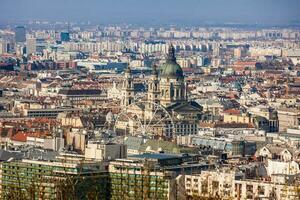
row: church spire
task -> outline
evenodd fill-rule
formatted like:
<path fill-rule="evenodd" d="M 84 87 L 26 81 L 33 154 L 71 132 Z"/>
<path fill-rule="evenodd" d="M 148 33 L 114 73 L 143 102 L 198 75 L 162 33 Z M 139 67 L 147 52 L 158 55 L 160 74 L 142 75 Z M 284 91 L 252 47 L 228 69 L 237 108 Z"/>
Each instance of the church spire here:
<path fill-rule="evenodd" d="M 167 58 L 167 61 L 176 62 L 175 51 L 175 49 L 173 45 L 171 43 L 169 46 Z"/>
<path fill-rule="evenodd" d="M 121 104 L 122 102 L 122 106 L 126 106 L 130 105 L 133 101 L 135 92 L 134 89 L 134 87 L 132 73 L 131 69 L 128 65 L 128 67 L 125 71 L 125 75 L 123 80 L 122 89 L 122 94 L 123 98 Z"/>
<path fill-rule="evenodd" d="M 158 74 L 157 66 L 154 64 L 152 68 L 152 75 L 153 75 L 157 76 Z"/>
<path fill-rule="evenodd" d="M 151 76 L 148 82 L 148 94 L 147 92 L 148 100 L 149 104 L 147 104 L 146 109 L 150 111 L 147 116 L 148 117 L 153 117 L 152 114 L 154 113 L 155 109 L 155 104 L 159 104 L 160 103 L 159 100 L 160 94 L 159 85 L 159 81 L 157 67 L 154 63 L 152 70 Z"/>

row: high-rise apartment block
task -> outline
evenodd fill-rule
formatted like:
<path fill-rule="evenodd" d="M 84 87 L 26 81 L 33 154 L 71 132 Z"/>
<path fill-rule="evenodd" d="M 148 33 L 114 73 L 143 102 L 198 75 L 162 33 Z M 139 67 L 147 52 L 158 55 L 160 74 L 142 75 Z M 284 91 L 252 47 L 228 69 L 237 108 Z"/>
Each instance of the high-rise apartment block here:
<path fill-rule="evenodd" d="M 25 42 L 26 40 L 26 30 L 24 26 L 17 26 L 15 29 L 15 38 L 16 42 Z"/>

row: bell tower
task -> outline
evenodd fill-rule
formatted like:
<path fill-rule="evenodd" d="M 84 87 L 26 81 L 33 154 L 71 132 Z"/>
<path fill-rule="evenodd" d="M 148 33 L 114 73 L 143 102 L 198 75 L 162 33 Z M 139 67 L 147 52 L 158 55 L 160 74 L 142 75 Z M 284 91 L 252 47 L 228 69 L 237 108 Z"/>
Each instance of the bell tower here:
<path fill-rule="evenodd" d="M 159 98 L 160 94 L 159 87 L 159 81 L 157 67 L 158 66 L 154 65 L 152 71 L 152 72 L 148 85 L 148 93 L 147 95 L 148 101 L 159 104 Z"/>
<path fill-rule="evenodd" d="M 130 67 L 129 67 L 125 70 L 125 74 L 124 79 L 122 85 L 122 100 L 121 105 L 125 107 L 126 106 L 130 105 L 133 102 L 134 98 L 134 87 L 132 73 Z"/>
<path fill-rule="evenodd" d="M 158 66 L 154 65 L 152 71 L 152 73 L 149 80 L 148 85 L 147 100 L 148 102 L 146 106 L 145 118 L 148 119 L 154 118 L 153 117 L 153 116 L 157 107 L 156 106 L 155 104 L 159 104 L 160 93 L 159 86 L 159 80 L 157 67 Z"/>

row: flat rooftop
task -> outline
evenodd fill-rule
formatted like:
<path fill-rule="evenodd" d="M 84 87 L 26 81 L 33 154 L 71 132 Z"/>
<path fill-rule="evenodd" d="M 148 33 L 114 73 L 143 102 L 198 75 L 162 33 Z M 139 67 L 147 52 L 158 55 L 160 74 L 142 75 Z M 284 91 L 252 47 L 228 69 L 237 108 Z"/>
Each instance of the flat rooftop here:
<path fill-rule="evenodd" d="M 156 153 L 146 153 L 142 154 L 136 155 L 131 155 L 127 157 L 132 158 L 149 159 L 158 159 L 156 160 L 169 159 L 180 158 L 183 156 L 181 155 L 172 154 Z"/>

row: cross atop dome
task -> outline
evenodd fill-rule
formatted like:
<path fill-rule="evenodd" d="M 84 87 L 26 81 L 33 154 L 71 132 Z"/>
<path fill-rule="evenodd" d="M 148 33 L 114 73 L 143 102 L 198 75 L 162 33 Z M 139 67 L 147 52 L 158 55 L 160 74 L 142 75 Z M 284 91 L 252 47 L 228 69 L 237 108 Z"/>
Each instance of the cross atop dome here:
<path fill-rule="evenodd" d="M 167 61 L 176 62 L 175 51 L 175 49 L 173 45 L 172 46 L 172 42 L 169 46 L 167 57 Z"/>

